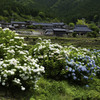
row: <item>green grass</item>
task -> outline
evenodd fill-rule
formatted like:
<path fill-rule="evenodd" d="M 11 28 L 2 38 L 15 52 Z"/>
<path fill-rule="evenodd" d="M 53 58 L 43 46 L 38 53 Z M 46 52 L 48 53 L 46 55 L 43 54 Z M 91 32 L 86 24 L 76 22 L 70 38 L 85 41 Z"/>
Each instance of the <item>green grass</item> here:
<path fill-rule="evenodd" d="M 80 86 L 76 84 L 73 83 L 75 82 L 71 82 L 67 80 L 63 80 L 59 81 L 58 80 L 46 79 L 42 77 L 38 82 L 38 86 L 39 86 L 37 90 L 33 91 L 27 91 L 23 92 L 14 90 L 12 91 L 14 93 L 10 94 L 11 92 L 8 92 L 8 95 L 5 95 L 6 91 L 4 87 L 4 90 L 2 87 L 2 92 L 0 87 L 0 100 L 100 100 L 100 79 L 96 78 L 90 83 L 89 84 L 90 87 Z"/>
<path fill-rule="evenodd" d="M 26 31 L 37 32 L 35 29 L 19 29 L 16 31 Z"/>
<path fill-rule="evenodd" d="M 47 79 L 41 78 L 38 83 L 39 87 L 37 91 L 36 91 L 34 96 L 30 98 L 34 98 L 36 100 L 100 100 L 100 79 L 95 78 L 92 83 L 88 84 L 91 86 L 87 88 L 84 86 L 75 85 L 74 83 L 69 83 L 67 80 L 57 81 L 51 79 Z"/>
<path fill-rule="evenodd" d="M 58 37 L 46 36 L 48 37 L 44 36 L 41 36 L 41 38 L 46 39 L 52 39 L 50 40 L 54 43 L 57 43 L 61 45 L 66 46 L 72 45 L 76 47 L 81 47 L 93 49 L 100 49 L 100 38 L 72 38 L 62 37 Z M 38 36 L 25 36 L 25 42 L 30 45 L 33 45 L 37 42 Z"/>

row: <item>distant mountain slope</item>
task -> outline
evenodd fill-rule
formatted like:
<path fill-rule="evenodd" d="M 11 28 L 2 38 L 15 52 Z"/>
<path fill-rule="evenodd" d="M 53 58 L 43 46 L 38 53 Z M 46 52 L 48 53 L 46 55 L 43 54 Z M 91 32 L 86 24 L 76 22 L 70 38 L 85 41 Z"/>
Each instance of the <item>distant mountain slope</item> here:
<path fill-rule="evenodd" d="M 1 1 L 0 4 L 0 15 L 2 16 L 6 16 L 4 17 L 10 16 L 11 18 L 11 15 L 13 12 L 18 14 L 18 15 L 23 17 L 23 15 L 29 15 L 35 17 L 33 16 L 38 16 L 38 13 L 42 11 L 43 12 L 47 14 L 45 15 L 49 15 L 49 14 L 61 20 L 62 21 L 69 22 L 74 21 L 75 23 L 76 19 L 81 18 L 86 18 L 87 20 L 100 21 L 100 0 L 4 0 L 0 0 Z"/>
<path fill-rule="evenodd" d="M 87 18 L 89 20 L 93 20 L 95 15 L 98 15 L 96 16 L 100 17 L 100 0 L 58 0 L 58 2 L 52 6 L 52 10 L 53 10 L 55 15 L 57 15 L 61 18 L 65 19 L 66 21 L 69 20 L 71 21 L 72 20 L 79 18 Z"/>

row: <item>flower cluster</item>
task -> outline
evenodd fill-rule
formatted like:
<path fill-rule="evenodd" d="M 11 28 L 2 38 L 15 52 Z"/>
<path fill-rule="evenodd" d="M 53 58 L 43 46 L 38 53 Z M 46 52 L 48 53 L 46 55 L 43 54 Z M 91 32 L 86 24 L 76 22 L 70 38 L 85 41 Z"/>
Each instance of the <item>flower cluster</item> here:
<path fill-rule="evenodd" d="M 24 48 L 28 45 L 24 43 L 23 44 L 24 39 L 23 37 L 19 37 L 15 32 L 11 31 L 8 29 L 4 29 L 0 28 L 0 84 L 4 86 L 13 86 L 15 85 L 21 88 L 21 90 L 25 90 L 28 86 L 28 88 L 32 86 L 34 88 L 38 79 L 42 72 L 43 74 L 44 70 L 44 67 L 40 66 L 38 63 L 38 59 L 34 59 L 33 57 L 29 55 L 29 52 Z"/>
<path fill-rule="evenodd" d="M 100 71 L 100 64 L 98 64 L 100 61 L 100 50 L 91 50 L 84 48 L 77 48 L 73 46 L 66 47 L 68 46 L 63 47 L 57 44 L 52 44 L 50 40 L 43 40 L 40 38 L 38 43 L 35 45 L 33 47 L 30 51 L 31 55 L 39 59 L 40 64 L 44 66 L 45 68 L 46 73 L 45 74 L 50 77 L 56 77 L 63 76 L 69 79 L 75 80 L 76 81 L 80 81 L 80 83 L 86 83 L 90 80 L 92 80 L 94 76 L 95 76 L 98 71 Z"/>
<path fill-rule="evenodd" d="M 37 44 L 33 46 L 33 47 L 30 51 L 31 55 L 35 57 L 36 58 L 38 58 L 41 65 L 45 67 L 45 75 L 49 77 L 53 77 L 53 79 L 56 75 L 57 76 L 59 77 L 61 70 L 61 69 L 65 67 L 65 58 L 63 50 L 63 47 L 60 45 L 56 43 L 54 44 L 50 42 L 52 41 L 48 40 L 45 39 L 43 41 L 40 37 L 39 40 Z"/>
<path fill-rule="evenodd" d="M 99 69 L 100 65 L 100 50 L 98 50 L 94 49 L 93 51 L 92 49 L 92 54 L 96 56 L 95 59 L 96 64 L 98 68 L 97 75 L 99 79 L 100 77 L 100 67 Z"/>
<path fill-rule="evenodd" d="M 76 48 L 72 46 L 68 47 L 65 47 L 66 52 L 67 50 L 66 57 L 67 55 L 66 60 L 66 65 L 65 69 L 67 73 L 66 72 L 65 77 L 73 80 L 83 82 L 81 83 L 86 83 L 89 81 L 87 80 L 92 80 L 95 75 L 96 77 L 96 73 L 99 69 L 100 71 L 100 67 L 98 66 L 97 65 L 95 60 L 96 56 L 96 55 L 89 50 L 85 48 L 84 49 L 80 48 Z"/>
<path fill-rule="evenodd" d="M 55 43 L 56 44 L 51 43 L 51 42 L 50 38 L 49 40 L 44 39 L 43 41 L 40 37 L 39 40 L 37 44 L 33 46 L 33 48 L 31 50 L 32 55 L 37 58 L 38 56 L 38 59 L 43 59 L 48 58 L 46 57 L 53 58 L 55 55 L 56 59 L 58 57 L 59 59 L 58 54 L 59 56 L 62 52 L 62 48 L 64 48 L 60 45 Z"/>

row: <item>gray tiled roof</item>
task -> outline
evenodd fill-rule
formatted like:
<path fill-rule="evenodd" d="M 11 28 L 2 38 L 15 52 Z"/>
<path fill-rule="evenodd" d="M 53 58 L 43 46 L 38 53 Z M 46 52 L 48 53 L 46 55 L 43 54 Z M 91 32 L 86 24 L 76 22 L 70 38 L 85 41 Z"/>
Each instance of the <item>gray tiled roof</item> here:
<path fill-rule="evenodd" d="M 61 23 L 51 23 L 54 25 L 58 25 L 62 26 L 65 25 L 63 22 Z"/>
<path fill-rule="evenodd" d="M 12 24 L 26 24 L 26 22 L 21 22 L 11 21 Z"/>
<path fill-rule="evenodd" d="M 36 25 L 49 26 L 63 26 L 65 24 L 63 23 L 32 23 L 32 25 Z"/>
<path fill-rule="evenodd" d="M 50 23 L 32 23 L 32 25 L 37 25 L 48 26 L 54 26 Z"/>
<path fill-rule="evenodd" d="M 76 25 L 74 29 L 72 30 L 75 32 L 91 32 L 93 30 L 89 29 L 86 25 Z"/>
<path fill-rule="evenodd" d="M 68 30 L 66 29 L 54 28 L 53 31 L 64 31 L 68 32 Z"/>

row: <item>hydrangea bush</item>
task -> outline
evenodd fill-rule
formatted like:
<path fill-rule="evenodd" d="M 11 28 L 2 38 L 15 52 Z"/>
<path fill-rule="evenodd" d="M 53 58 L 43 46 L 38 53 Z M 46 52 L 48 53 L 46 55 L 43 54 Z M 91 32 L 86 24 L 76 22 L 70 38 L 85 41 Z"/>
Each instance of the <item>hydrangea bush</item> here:
<path fill-rule="evenodd" d="M 97 64 L 96 61 L 97 63 L 97 56 L 91 51 L 85 48 L 81 49 L 83 48 L 76 48 L 72 46 L 68 46 L 70 47 L 65 47 L 66 55 L 66 64 L 67 64 L 65 68 L 66 72 L 65 77 L 71 80 L 79 81 L 79 83 L 83 84 L 87 84 L 89 80 L 92 80 L 95 75 L 96 77 L 96 73 L 100 70 L 100 68 Z"/>
<path fill-rule="evenodd" d="M 99 69 L 100 65 L 100 50 L 98 50 L 94 49 L 93 51 L 92 49 L 92 54 L 94 54 L 96 56 L 95 59 L 96 64 L 98 68 L 98 69 L 97 73 L 96 73 L 99 78 L 100 78 L 100 67 Z"/>
<path fill-rule="evenodd" d="M 45 75 L 54 78 L 66 78 L 73 81 L 78 81 L 78 83 L 86 84 L 90 81 L 88 80 L 92 80 L 95 75 L 96 77 L 97 72 L 99 72 L 100 70 L 100 52 L 95 52 L 85 48 L 76 48 L 72 46 L 66 47 L 68 46 L 63 47 L 60 45 L 51 43 L 51 41 L 49 40 L 43 40 L 40 38 L 37 44 L 33 46 L 33 47 L 30 51 L 31 55 L 39 59 L 40 64 L 44 66 L 46 71 Z"/>
<path fill-rule="evenodd" d="M 27 45 L 28 44 L 23 43 L 24 39 L 23 37 L 19 37 L 15 32 L 8 29 L 4 29 L 0 28 L 0 84 L 4 86 L 11 87 L 16 86 L 21 88 L 21 90 L 25 90 L 25 89 L 30 87 L 35 88 L 36 83 L 38 79 L 42 72 L 43 74 L 44 70 L 44 67 L 43 67 L 39 65 L 38 64 L 38 59 L 35 59 L 30 56 L 28 51 L 26 50 L 25 49 Z"/>
<path fill-rule="evenodd" d="M 51 43 L 51 40 L 45 40 L 47 39 L 41 40 L 43 39 L 39 38 L 38 43 L 35 45 L 33 47 L 30 51 L 31 55 L 36 58 L 38 58 L 41 65 L 45 67 L 45 76 L 52 78 L 57 78 L 61 77 L 61 73 L 63 68 L 64 68 L 66 63 L 65 60 L 65 56 L 63 51 L 63 47 L 61 45 L 54 43 L 56 44 Z"/>

